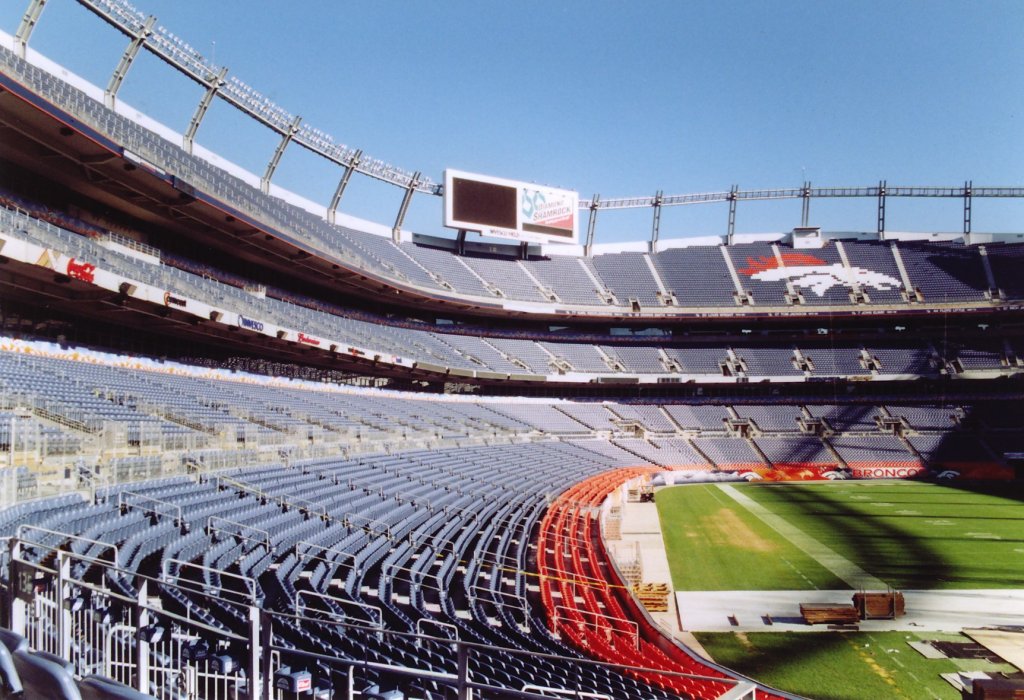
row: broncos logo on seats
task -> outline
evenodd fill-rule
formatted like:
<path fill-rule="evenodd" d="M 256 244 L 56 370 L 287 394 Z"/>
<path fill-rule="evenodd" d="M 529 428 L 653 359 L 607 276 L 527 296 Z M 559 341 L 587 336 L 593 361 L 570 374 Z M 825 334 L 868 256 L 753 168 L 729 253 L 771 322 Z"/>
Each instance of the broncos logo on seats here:
<path fill-rule="evenodd" d="M 828 480 L 845 480 L 849 478 L 849 476 L 846 472 L 832 470 L 832 471 L 823 472 L 821 476 Z"/>
<path fill-rule="evenodd" d="M 820 298 L 830 289 L 838 285 L 852 288 L 856 285 L 861 288 L 871 288 L 882 291 L 900 288 L 901 282 L 891 276 L 856 266 L 847 267 L 840 263 L 828 263 L 810 253 L 781 253 L 781 259 L 771 256 L 747 257 L 747 267 L 741 268 L 739 272 L 753 279 L 768 282 L 789 280 L 794 286 L 811 290 Z"/>

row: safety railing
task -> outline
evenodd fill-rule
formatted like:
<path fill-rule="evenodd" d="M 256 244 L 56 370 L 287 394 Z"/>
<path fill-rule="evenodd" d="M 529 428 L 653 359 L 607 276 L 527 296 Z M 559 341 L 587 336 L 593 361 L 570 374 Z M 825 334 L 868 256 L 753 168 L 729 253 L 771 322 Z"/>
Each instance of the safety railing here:
<path fill-rule="evenodd" d="M 282 700 L 308 696 L 307 690 L 349 700 L 361 698 L 370 678 L 390 678 L 409 683 L 430 682 L 453 690 L 456 698 L 467 700 L 496 696 L 536 700 L 556 698 L 594 700 L 613 696 L 588 689 L 525 684 L 517 688 L 499 684 L 472 670 L 498 655 L 527 667 L 539 662 L 621 669 L 626 666 L 514 649 L 501 649 L 462 638 L 456 624 L 422 618 L 413 633 L 388 630 L 379 622 L 357 621 L 310 608 L 313 599 L 343 606 L 350 604 L 320 593 L 304 592 L 293 613 L 273 612 L 260 608 L 253 579 L 234 575 L 242 584 L 242 592 L 205 591 L 193 582 L 170 576 L 169 570 L 208 569 L 192 562 L 168 561 L 160 578 L 149 577 L 107 561 L 114 548 L 94 556 L 68 551 L 53 543 L 40 543 L 41 535 L 57 535 L 64 541 L 76 539 L 66 533 L 28 527 L 22 532 L 37 539 L 14 537 L 9 541 L 11 592 L 9 610 L 10 629 L 26 637 L 33 648 L 49 651 L 71 661 L 76 675 L 101 674 L 160 698 L 201 697 L 235 700 Z M 429 668 L 427 662 L 404 665 L 320 653 L 287 643 L 277 630 L 333 625 L 342 636 L 379 635 L 396 643 L 401 639 L 454 661 L 455 673 Z M 163 596 L 173 589 L 208 610 L 231 604 L 242 612 L 243 628 L 229 629 L 192 618 L 168 605 Z M 101 570 L 101 576 L 76 574 L 80 563 Z M 740 688 L 741 681 L 705 678 Z M 35 559 L 40 547 L 48 553 L 45 562 Z M 658 672 L 701 680 L 700 676 Z M 130 586 L 116 586 L 115 581 L 130 581 Z M 82 544 L 101 544 L 83 537 Z"/>

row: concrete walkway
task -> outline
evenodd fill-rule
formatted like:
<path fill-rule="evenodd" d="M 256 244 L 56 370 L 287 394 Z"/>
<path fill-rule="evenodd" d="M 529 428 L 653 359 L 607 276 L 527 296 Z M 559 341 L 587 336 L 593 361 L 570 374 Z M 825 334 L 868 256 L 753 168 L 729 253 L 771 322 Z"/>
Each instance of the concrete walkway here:
<path fill-rule="evenodd" d="M 800 603 L 836 604 L 851 605 L 853 592 L 849 590 L 798 590 L 794 591 L 728 591 L 678 592 L 676 596 L 683 625 L 690 630 L 712 632 L 814 632 L 826 630 L 827 625 L 807 625 L 799 614 Z M 1024 590 L 986 589 L 982 590 L 904 590 L 906 614 L 893 620 L 865 620 L 858 623 L 861 631 L 959 632 L 964 628 L 981 627 L 1004 627 L 1018 625 L 1024 617 Z M 1000 647 L 997 653 L 1016 665 L 1024 665 L 1024 646 L 1017 647 L 1016 654 Z M 1018 634 L 1012 641 L 1020 645 L 1024 635 Z"/>
<path fill-rule="evenodd" d="M 666 583 L 670 588 L 668 612 L 652 612 L 648 613 L 665 635 L 675 639 L 707 659 L 712 659 L 691 633 L 682 629 L 662 534 L 660 521 L 655 503 L 630 503 L 624 498 L 619 499 L 620 491 L 610 497 L 622 508 L 621 540 L 607 541 L 609 553 L 619 562 L 631 559 L 638 555 L 642 566 L 642 583 Z"/>
<path fill-rule="evenodd" d="M 825 568 L 844 581 L 853 589 L 886 590 L 888 586 L 885 582 L 871 575 L 841 555 L 801 530 L 728 484 L 718 484 L 719 489 Z"/>

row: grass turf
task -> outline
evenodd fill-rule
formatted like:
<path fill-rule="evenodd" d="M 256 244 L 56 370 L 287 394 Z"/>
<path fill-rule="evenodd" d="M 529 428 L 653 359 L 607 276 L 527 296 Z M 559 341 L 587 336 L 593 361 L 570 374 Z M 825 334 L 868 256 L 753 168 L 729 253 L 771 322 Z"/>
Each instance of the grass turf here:
<path fill-rule="evenodd" d="M 738 672 L 774 687 L 817 700 L 875 700 L 882 698 L 896 700 L 957 699 L 961 696 L 938 674 L 967 670 L 996 670 L 988 662 L 981 660 L 926 659 L 906 644 L 912 640 L 956 639 L 968 642 L 965 637 L 940 633 L 917 635 L 904 632 L 863 633 L 813 632 L 775 633 L 697 633 L 696 637 L 715 660 Z"/>
<path fill-rule="evenodd" d="M 898 589 L 1019 588 L 1024 575 L 1024 486 L 1004 483 L 964 490 L 950 486 L 912 482 L 839 482 L 804 484 L 733 484 L 743 493 L 870 573 Z M 846 588 L 845 584 L 712 484 L 660 489 L 656 497 L 673 583 L 677 590 L 780 590 Z"/>
<path fill-rule="evenodd" d="M 675 590 L 788 590 L 814 588 L 827 589 L 846 588 L 845 584 L 800 550 L 766 526 L 754 515 L 720 491 L 717 486 L 703 484 L 659 490 L 655 496 Z"/>

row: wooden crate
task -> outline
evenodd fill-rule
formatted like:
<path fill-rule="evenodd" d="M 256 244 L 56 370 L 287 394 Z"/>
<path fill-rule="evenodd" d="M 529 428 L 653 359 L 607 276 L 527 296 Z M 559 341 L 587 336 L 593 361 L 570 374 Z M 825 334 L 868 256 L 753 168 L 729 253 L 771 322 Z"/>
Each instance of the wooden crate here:
<path fill-rule="evenodd" d="M 905 615 L 905 602 L 902 592 L 894 591 L 884 592 L 859 592 L 853 595 L 853 603 L 860 611 L 861 619 L 867 620 L 872 619 L 892 619 Z"/>
<path fill-rule="evenodd" d="M 1024 681 L 1016 679 L 977 679 L 972 682 L 972 700 L 1024 700 Z"/>
<path fill-rule="evenodd" d="M 860 620 L 859 610 L 854 605 L 832 604 L 800 604 L 800 613 L 807 624 L 857 624 Z"/>

